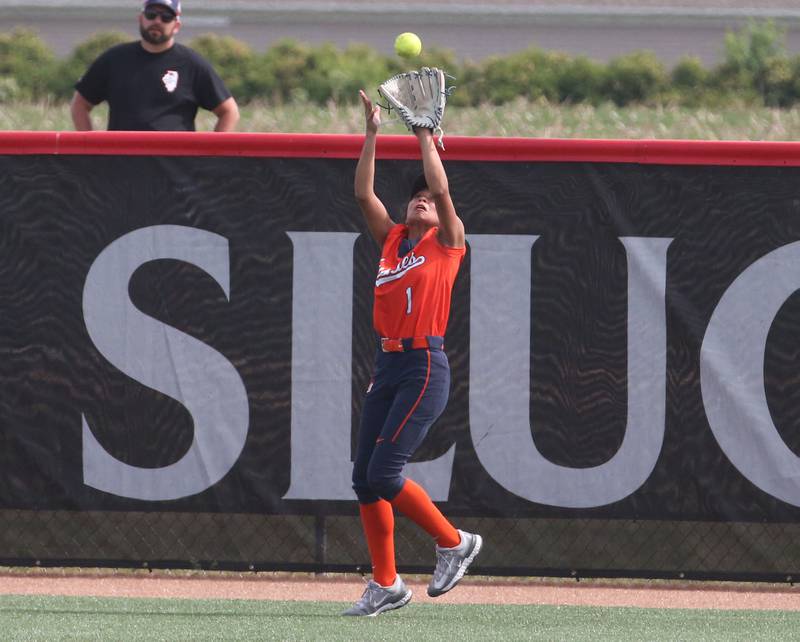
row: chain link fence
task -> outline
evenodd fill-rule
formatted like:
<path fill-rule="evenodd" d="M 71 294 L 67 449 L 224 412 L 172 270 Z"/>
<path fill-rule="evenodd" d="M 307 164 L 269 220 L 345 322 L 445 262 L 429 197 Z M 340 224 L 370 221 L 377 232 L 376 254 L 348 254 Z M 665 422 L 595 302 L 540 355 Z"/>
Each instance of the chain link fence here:
<path fill-rule="evenodd" d="M 369 559 L 358 516 L 228 514 L 155 512 L 93 512 L 0 510 L 0 561 L 9 566 L 75 566 L 169 568 L 251 571 L 353 572 L 369 573 Z M 588 519 L 519 519 L 488 517 L 456 519 L 461 528 L 482 533 L 486 547 L 470 572 L 477 574 L 520 576 L 627 577 L 741 580 L 792 582 L 800 575 L 800 524 L 730 523 Z M 396 549 L 399 567 L 405 572 L 429 572 L 433 563 L 433 546 L 428 535 L 403 517 L 397 520 Z"/>

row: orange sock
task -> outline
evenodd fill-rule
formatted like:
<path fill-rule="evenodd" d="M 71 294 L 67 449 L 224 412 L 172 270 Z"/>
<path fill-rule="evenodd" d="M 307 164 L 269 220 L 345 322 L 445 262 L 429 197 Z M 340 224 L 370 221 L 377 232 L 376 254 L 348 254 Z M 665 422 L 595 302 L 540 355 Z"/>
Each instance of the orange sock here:
<path fill-rule="evenodd" d="M 394 516 L 392 506 L 388 501 L 381 499 L 376 502 L 365 504 L 360 504 L 360 512 L 363 528 L 365 533 L 373 569 L 373 579 L 382 586 L 389 586 L 395 581 L 396 575 L 394 544 Z"/>
<path fill-rule="evenodd" d="M 402 489 L 395 498 L 391 500 L 391 505 L 395 507 L 421 527 L 432 536 L 440 547 L 454 547 L 460 543 L 460 537 L 457 531 L 433 503 L 424 489 L 410 479 L 406 479 Z"/>

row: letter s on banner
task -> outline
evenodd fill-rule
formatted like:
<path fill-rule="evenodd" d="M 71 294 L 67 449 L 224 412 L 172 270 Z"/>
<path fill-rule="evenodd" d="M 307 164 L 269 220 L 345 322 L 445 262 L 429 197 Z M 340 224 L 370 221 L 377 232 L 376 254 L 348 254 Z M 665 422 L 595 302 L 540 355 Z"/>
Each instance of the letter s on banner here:
<path fill-rule="evenodd" d="M 702 397 L 709 425 L 722 450 L 741 473 L 762 490 L 794 506 L 800 506 L 800 460 L 783 441 L 772 420 L 767 401 L 764 383 L 764 362 L 767 338 L 772 322 L 783 304 L 800 286 L 800 242 L 794 242 L 771 252 L 748 267 L 725 291 L 712 315 L 705 334 L 700 355 Z"/>
<path fill-rule="evenodd" d="M 86 485 L 120 496 L 150 501 L 171 500 L 200 493 L 219 481 L 234 465 L 244 445 L 249 425 L 249 406 L 244 384 L 234 366 L 218 352 L 196 339 L 144 314 L 133 305 L 128 296 L 129 279 L 138 267 L 152 260 L 171 259 L 193 264 L 210 274 L 230 297 L 228 239 L 213 233 L 184 226 L 162 225 L 135 230 L 114 241 L 100 253 L 88 272 L 83 293 L 83 313 L 90 339 L 109 362 L 133 379 L 182 403 L 194 420 L 194 437 L 190 448 L 180 460 L 162 468 L 145 468 L 129 465 L 111 456 L 96 439 L 83 415 L 83 474 Z"/>
<path fill-rule="evenodd" d="M 589 468 L 572 468 L 554 464 L 541 455 L 532 438 L 530 426 L 530 387 L 531 249 L 539 236 L 468 235 L 471 251 L 470 370 L 470 427 L 473 444 L 483 466 L 499 484 L 519 496 L 536 503 L 571 508 L 587 508 L 609 504 L 634 493 L 649 477 L 661 451 L 665 427 L 666 381 L 666 314 L 665 310 L 666 254 L 671 238 L 622 238 L 628 261 L 628 406 L 626 432 L 618 452 L 608 462 Z"/>

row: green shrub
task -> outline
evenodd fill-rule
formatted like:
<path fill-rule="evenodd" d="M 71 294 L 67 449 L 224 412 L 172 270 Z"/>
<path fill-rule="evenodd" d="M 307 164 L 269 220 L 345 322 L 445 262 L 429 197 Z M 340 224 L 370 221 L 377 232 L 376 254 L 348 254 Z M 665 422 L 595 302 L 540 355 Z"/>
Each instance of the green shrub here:
<path fill-rule="evenodd" d="M 555 54 L 546 52 L 537 48 L 531 48 L 520 52 L 505 56 L 495 56 L 488 58 L 482 66 L 482 72 L 472 79 L 470 90 L 475 94 L 475 99 L 498 105 L 511 101 L 520 96 L 532 99 L 545 98 L 552 101 L 558 100 L 558 86 L 556 72 L 559 63 L 563 58 L 563 54 Z"/>
<path fill-rule="evenodd" d="M 53 77 L 56 59 L 53 53 L 33 30 L 17 28 L 9 33 L 0 34 L 0 77 L 13 79 L 16 87 L 6 82 L 4 92 L 10 99 L 39 99 L 47 95 L 49 83 Z"/>
<path fill-rule="evenodd" d="M 342 50 L 329 43 L 313 48 L 292 40 L 282 40 L 256 59 L 246 75 L 245 99 L 257 98 L 278 103 L 284 103 L 294 99 L 307 100 L 322 104 L 332 100 L 344 102 L 354 102 L 358 100 L 358 90 L 363 89 L 372 95 L 378 84 L 397 71 L 392 66 L 389 60 L 367 45 L 353 44 Z"/>
<path fill-rule="evenodd" d="M 323 104 L 331 99 L 338 101 L 345 99 L 352 99 L 352 95 L 359 89 L 353 87 L 353 83 L 360 84 L 352 75 L 358 71 L 350 64 L 346 69 L 342 64 L 344 56 L 333 43 L 326 43 L 311 50 L 308 59 L 308 64 L 305 70 L 305 78 L 302 84 L 310 100 L 319 104 Z"/>
<path fill-rule="evenodd" d="M 791 74 L 785 86 L 785 104 L 780 106 L 789 106 L 800 102 L 800 55 L 788 58 Z"/>
<path fill-rule="evenodd" d="M 56 73 L 49 85 L 49 93 L 57 98 L 64 99 L 70 98 L 74 91 L 74 85 L 83 75 L 98 56 L 111 47 L 132 40 L 126 34 L 116 31 L 99 32 L 92 35 L 85 41 L 76 46 L 68 57 L 59 62 Z"/>
<path fill-rule="evenodd" d="M 209 61 L 237 100 L 245 102 L 251 100 L 254 96 L 250 94 L 250 86 L 247 81 L 247 72 L 253 66 L 256 55 L 250 46 L 241 41 L 229 36 L 221 36 L 209 33 L 201 35 L 191 40 L 188 45 Z"/>
<path fill-rule="evenodd" d="M 103 53 L 108 49 L 114 46 L 130 41 L 130 37 L 124 33 L 119 31 L 110 31 L 106 32 L 98 32 L 93 34 L 85 41 L 76 46 L 71 54 L 68 58 L 73 64 L 81 66 L 81 74 L 87 68 Z"/>
<path fill-rule="evenodd" d="M 607 67 L 603 91 L 604 95 L 610 100 L 620 106 L 636 103 L 647 103 L 656 101 L 667 88 L 668 84 L 668 75 L 663 65 L 651 51 L 637 51 L 611 60 Z"/>
<path fill-rule="evenodd" d="M 674 86 L 680 90 L 697 91 L 703 89 L 707 83 L 709 72 L 703 65 L 699 58 L 692 56 L 685 56 L 678 61 L 671 73 L 671 79 Z"/>
<path fill-rule="evenodd" d="M 708 101 L 708 84 L 709 72 L 698 58 L 693 56 L 685 56 L 678 61 L 671 73 L 671 83 L 672 95 L 677 102 L 689 106 L 698 106 Z"/>
<path fill-rule="evenodd" d="M 425 48 L 420 56 L 409 60 L 401 58 L 397 56 L 386 57 L 373 51 L 374 54 L 385 59 L 390 75 L 420 68 L 424 66 L 442 69 L 451 76 L 458 78 L 461 72 L 461 65 L 452 50 L 440 48 L 433 47 L 429 48 Z"/>
<path fill-rule="evenodd" d="M 652 52 L 637 51 L 602 64 L 588 58 L 547 51 L 534 47 L 508 55 L 491 57 L 479 62 L 459 61 L 451 50 L 431 48 L 412 61 L 384 55 L 367 45 L 355 43 L 342 50 L 329 43 L 314 47 L 288 39 L 281 40 L 262 53 L 231 37 L 204 34 L 187 43 L 210 61 L 240 103 L 255 101 L 280 105 L 296 100 L 325 104 L 330 101 L 350 103 L 358 101 L 358 89 L 364 89 L 375 99 L 378 83 L 396 73 L 423 66 L 440 67 L 453 77 L 448 83 L 457 87 L 449 102 L 454 106 L 500 105 L 519 99 L 552 103 L 632 104 L 676 103 L 691 106 L 714 106 L 734 99 L 740 103 L 756 102 L 784 108 L 800 102 L 800 58 L 791 58 L 786 55 L 785 30 L 770 22 L 750 22 L 741 31 L 725 34 L 723 62 L 708 71 L 696 57 L 683 57 L 669 73 Z M 76 81 L 101 52 L 130 38 L 121 32 L 96 33 L 59 62 L 35 32 L 18 29 L 0 36 L 0 101 L 41 99 L 50 96 L 62 99 L 70 97 Z"/>
<path fill-rule="evenodd" d="M 724 42 L 724 57 L 722 62 L 714 71 L 709 83 L 717 89 L 748 100 L 774 101 L 776 97 L 774 84 L 780 84 L 779 77 L 784 73 L 779 69 L 781 65 L 778 61 L 786 58 L 785 38 L 787 33 L 772 21 L 751 21 L 740 31 L 727 33 Z"/>
<path fill-rule="evenodd" d="M 480 73 L 473 78 L 473 84 L 471 88 L 474 96 L 495 105 L 503 104 L 511 101 L 522 93 L 524 89 L 518 76 L 518 68 L 509 57 L 493 56 L 487 59 L 483 65 Z"/>
<path fill-rule="evenodd" d="M 468 61 L 458 67 L 458 71 L 454 73 L 449 69 L 445 68 L 447 72 L 456 77 L 453 79 L 448 79 L 448 84 L 455 87 L 453 92 L 448 100 L 448 104 L 455 106 L 476 106 L 482 102 L 488 102 L 488 100 L 481 100 L 482 67 L 476 63 Z"/>
<path fill-rule="evenodd" d="M 786 30 L 778 26 L 771 20 L 765 21 L 749 21 L 744 29 L 740 31 L 727 33 L 724 41 L 725 64 L 744 70 L 755 77 L 761 75 L 771 59 L 785 56 L 786 50 L 785 46 Z"/>
<path fill-rule="evenodd" d="M 257 56 L 246 76 L 246 84 L 248 95 L 258 96 L 265 100 L 280 103 L 286 103 L 294 96 L 300 99 L 308 99 L 308 93 L 304 86 L 304 81 L 311 54 L 310 48 L 291 39 L 282 39 L 260 56 Z"/>
<path fill-rule="evenodd" d="M 25 98 L 15 78 L 11 76 L 0 76 L 0 104 L 23 100 Z"/>
<path fill-rule="evenodd" d="M 794 71 L 792 61 L 786 57 L 776 57 L 768 60 L 761 74 L 759 87 L 764 105 L 771 107 L 789 107 L 797 101 L 796 87 L 794 85 Z"/>
<path fill-rule="evenodd" d="M 558 68 L 556 77 L 558 100 L 563 103 L 573 103 L 588 102 L 594 104 L 598 104 L 604 101 L 605 97 L 602 93 L 605 76 L 605 67 L 601 64 L 593 61 L 582 55 L 574 58 L 564 60 Z"/>
<path fill-rule="evenodd" d="M 524 75 L 521 95 L 532 100 L 545 99 L 552 102 L 559 101 L 559 69 L 569 58 L 565 53 L 545 51 L 537 48 L 532 48 L 522 52 L 518 55 L 512 54 L 512 62 L 516 63 Z"/>
<path fill-rule="evenodd" d="M 367 45 L 361 44 L 351 44 L 344 50 L 339 58 L 339 62 L 341 73 L 336 82 L 332 84 L 332 98 L 349 103 L 354 103 L 358 101 L 358 90 L 362 89 L 373 98 L 377 98 L 377 86 L 395 72 L 392 67 L 389 59 Z"/>

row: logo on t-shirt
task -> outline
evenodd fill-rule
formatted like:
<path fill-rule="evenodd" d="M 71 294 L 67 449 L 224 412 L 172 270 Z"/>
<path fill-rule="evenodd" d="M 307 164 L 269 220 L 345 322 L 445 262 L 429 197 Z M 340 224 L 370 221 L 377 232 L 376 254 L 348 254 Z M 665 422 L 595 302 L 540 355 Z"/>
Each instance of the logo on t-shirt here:
<path fill-rule="evenodd" d="M 167 70 L 162 77 L 162 81 L 167 91 L 171 93 L 174 92 L 178 85 L 179 75 L 177 71 L 173 70 Z"/>

